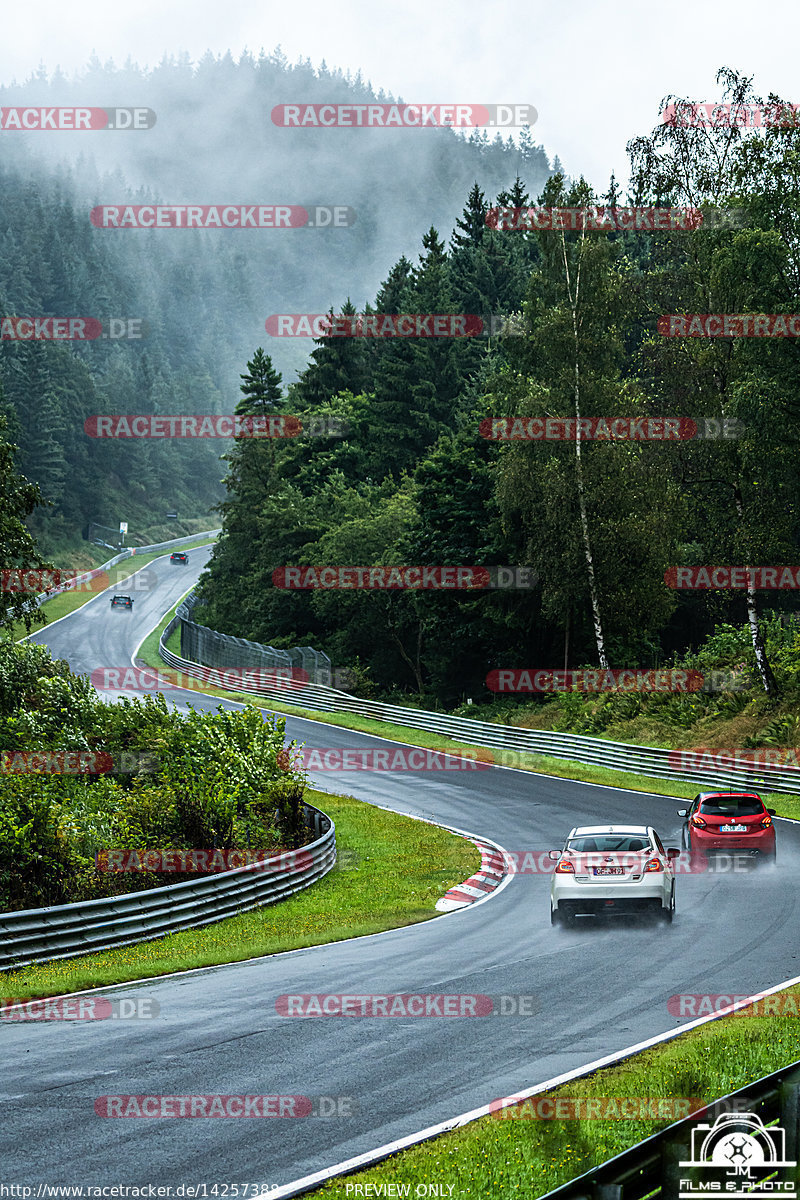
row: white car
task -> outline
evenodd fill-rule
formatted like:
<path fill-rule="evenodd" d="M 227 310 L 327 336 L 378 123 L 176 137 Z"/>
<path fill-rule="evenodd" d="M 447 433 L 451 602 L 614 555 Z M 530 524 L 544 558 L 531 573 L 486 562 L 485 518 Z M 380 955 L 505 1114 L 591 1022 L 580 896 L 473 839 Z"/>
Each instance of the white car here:
<path fill-rule="evenodd" d="M 562 851 L 550 850 L 550 858 L 557 860 L 551 883 L 551 924 L 574 925 L 576 915 L 616 915 L 650 912 L 658 913 L 666 922 L 671 922 L 675 911 L 675 877 L 673 862 L 681 853 L 676 847 L 666 850 L 654 828 L 640 825 L 596 825 L 572 828 Z"/>

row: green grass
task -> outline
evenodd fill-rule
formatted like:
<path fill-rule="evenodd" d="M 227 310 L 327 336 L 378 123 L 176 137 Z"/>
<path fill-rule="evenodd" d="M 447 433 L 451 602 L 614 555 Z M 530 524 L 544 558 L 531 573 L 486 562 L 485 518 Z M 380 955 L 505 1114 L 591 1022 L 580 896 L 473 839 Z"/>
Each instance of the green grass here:
<path fill-rule="evenodd" d="M 413 924 L 436 916 L 435 903 L 450 887 L 466 879 L 480 867 L 480 853 L 471 842 L 432 825 L 379 809 L 351 798 L 308 790 L 305 797 L 334 819 L 338 851 L 347 851 L 344 869 L 336 869 L 306 890 L 285 901 L 233 917 L 203 928 L 181 932 L 131 946 L 0 972 L 0 997 L 38 998 L 195 968 L 229 963 L 278 952 L 322 944 Z"/>
<path fill-rule="evenodd" d="M 437 1183 L 458 1200 L 492 1197 L 538 1197 L 643 1140 L 675 1120 L 605 1119 L 538 1119 L 490 1116 L 400 1153 L 373 1168 L 330 1182 L 314 1193 L 347 1198 L 347 1182 L 351 1185 L 350 1197 L 356 1196 L 353 1184 L 411 1185 L 410 1196 L 420 1184 Z M 800 1020 L 795 1016 L 736 1016 L 721 1018 L 575 1082 L 564 1084 L 546 1094 L 551 1098 L 694 1098 L 709 1102 L 800 1059 Z M 791 989 L 798 1012 L 800 1008 L 800 989 Z M 530 1105 L 522 1113 L 537 1111 Z"/>
<path fill-rule="evenodd" d="M 41 610 L 45 615 L 49 624 L 79 609 L 106 588 L 98 588 L 98 591 L 73 591 L 61 593 L 45 603 Z M 128 558 L 108 570 L 109 588 L 118 585 L 153 560 L 162 557 L 167 551 L 161 550 Z M 29 634 L 23 622 L 15 622 L 9 635 L 13 641 L 20 641 Z M 197 547 L 214 543 L 216 538 L 204 538 L 191 542 L 180 548 L 189 550 Z M 35 632 L 46 627 L 46 625 L 35 625 L 30 632 Z"/>

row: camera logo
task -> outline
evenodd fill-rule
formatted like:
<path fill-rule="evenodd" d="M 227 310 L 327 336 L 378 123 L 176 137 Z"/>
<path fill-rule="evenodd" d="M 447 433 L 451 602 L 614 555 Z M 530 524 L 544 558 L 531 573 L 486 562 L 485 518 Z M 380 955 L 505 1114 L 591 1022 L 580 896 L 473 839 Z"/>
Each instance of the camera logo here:
<path fill-rule="evenodd" d="M 762 1197 L 774 1195 L 777 1187 L 782 1195 L 796 1195 L 795 1186 L 790 1180 L 779 1184 L 774 1177 L 777 1168 L 792 1168 L 798 1164 L 785 1158 L 785 1130 L 776 1125 L 767 1130 L 759 1116 L 749 1112 L 720 1114 L 713 1126 L 703 1122 L 692 1130 L 691 1158 L 678 1164 L 683 1168 L 691 1168 L 696 1180 L 680 1178 L 679 1200 L 689 1200 L 712 1189 L 724 1191 L 729 1195 Z M 713 1176 L 702 1174 L 702 1181 L 697 1178 L 702 1169 L 714 1172 Z"/>

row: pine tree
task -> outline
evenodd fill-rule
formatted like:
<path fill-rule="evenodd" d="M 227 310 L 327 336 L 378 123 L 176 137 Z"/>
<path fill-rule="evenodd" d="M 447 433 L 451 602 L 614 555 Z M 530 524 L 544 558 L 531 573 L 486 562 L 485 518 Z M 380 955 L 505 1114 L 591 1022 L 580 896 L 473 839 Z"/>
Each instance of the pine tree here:
<path fill-rule="evenodd" d="M 479 246 L 482 242 L 487 229 L 486 222 L 486 214 L 487 208 L 484 194 L 476 181 L 469 193 L 467 204 L 463 211 L 462 216 L 456 220 L 456 227 L 463 232 L 454 232 L 451 238 L 451 249 L 455 250 L 459 248 L 470 246 Z"/>

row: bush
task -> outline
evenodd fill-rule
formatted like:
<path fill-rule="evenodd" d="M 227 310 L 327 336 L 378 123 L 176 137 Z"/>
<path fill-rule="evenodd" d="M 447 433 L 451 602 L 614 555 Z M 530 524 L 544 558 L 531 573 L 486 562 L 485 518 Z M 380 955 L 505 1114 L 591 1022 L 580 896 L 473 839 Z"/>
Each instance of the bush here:
<path fill-rule="evenodd" d="M 5 780 L 3 802 L 0 806 L 0 900 L 5 911 L 62 904 L 68 901 L 71 883 L 80 869 L 79 856 L 71 849 L 66 835 L 59 830 L 60 805 L 49 780 L 43 782 L 27 776 L 16 776 Z"/>
<path fill-rule="evenodd" d="M 137 890 L 160 882 L 154 874 L 99 872 L 94 861 L 98 852 L 109 849 L 297 848 L 305 839 L 303 813 L 304 777 L 291 769 L 291 752 L 283 748 L 285 720 L 272 715 L 265 720 L 257 709 L 209 714 L 192 711 L 184 718 L 168 708 L 162 695 L 110 705 L 102 703 L 86 679 L 71 674 L 66 663 L 54 661 L 45 648 L 28 643 L 0 642 L 0 748 L 11 751 L 93 750 L 111 755 L 146 751 L 156 758 L 156 771 L 136 774 L 36 775 L 0 773 L 0 908 L 37 907 Z M 182 876 L 161 875 L 163 882 L 176 883 Z"/>

